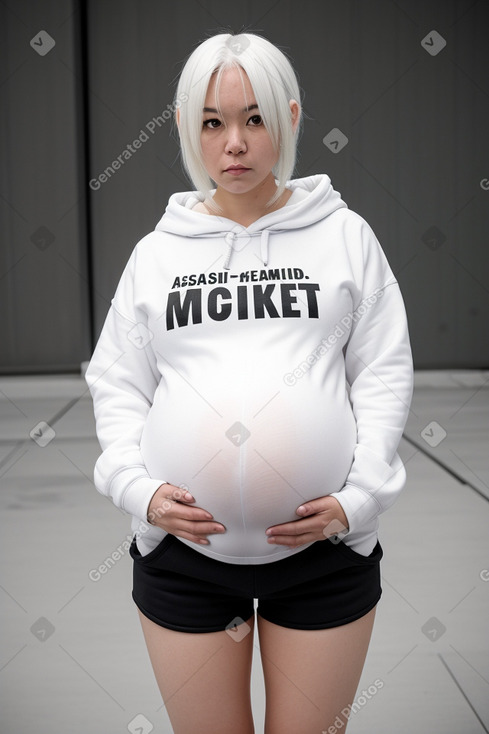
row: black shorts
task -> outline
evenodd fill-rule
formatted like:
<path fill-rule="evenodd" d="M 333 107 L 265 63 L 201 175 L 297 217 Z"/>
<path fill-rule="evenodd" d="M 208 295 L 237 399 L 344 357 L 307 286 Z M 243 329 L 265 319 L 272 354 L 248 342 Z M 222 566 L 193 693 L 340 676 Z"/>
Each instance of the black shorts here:
<path fill-rule="evenodd" d="M 343 625 L 362 617 L 376 605 L 381 595 L 380 564 L 383 552 L 379 542 L 368 557 L 359 554 L 339 540 L 317 541 L 305 549 L 287 558 L 265 564 L 233 564 L 212 559 L 181 542 L 175 535 L 167 534 L 155 549 L 145 556 L 141 556 L 134 538 L 129 552 L 133 560 L 133 599 L 142 613 L 157 624 L 178 631 L 197 633 L 234 629 L 254 615 L 254 598 L 258 599 L 257 612 L 268 621 L 284 627 L 308 630 L 322 629 Z"/>

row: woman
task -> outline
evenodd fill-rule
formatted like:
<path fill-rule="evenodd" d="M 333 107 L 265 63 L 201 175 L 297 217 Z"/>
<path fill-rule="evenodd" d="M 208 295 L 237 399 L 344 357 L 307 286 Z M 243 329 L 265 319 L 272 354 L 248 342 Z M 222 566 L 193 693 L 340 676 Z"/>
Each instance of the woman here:
<path fill-rule="evenodd" d="M 408 412 L 412 388 L 412 364 L 405 312 L 399 288 L 374 233 L 363 219 L 349 210 L 325 174 L 292 180 L 301 115 L 300 94 L 295 74 L 286 56 L 266 40 L 254 34 L 220 34 L 204 41 L 188 58 L 180 77 L 174 106 L 184 162 L 196 190 L 173 195 L 155 231 L 138 242 L 122 276 L 86 376 L 93 397 L 98 436 L 103 452 L 95 465 L 95 486 L 133 517 L 134 596 L 155 674 L 175 733 L 251 734 L 254 730 L 249 696 L 255 610 L 266 689 L 266 734 L 302 734 L 344 731 L 363 667 L 381 589 L 379 563 L 383 553 L 377 538 L 378 515 L 393 503 L 405 482 L 405 472 L 397 451 Z"/>

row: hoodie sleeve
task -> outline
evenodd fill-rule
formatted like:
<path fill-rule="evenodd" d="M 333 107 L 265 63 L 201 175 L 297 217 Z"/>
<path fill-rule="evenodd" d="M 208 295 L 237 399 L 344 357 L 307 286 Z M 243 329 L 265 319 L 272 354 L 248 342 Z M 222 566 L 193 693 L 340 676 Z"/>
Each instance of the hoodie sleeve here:
<path fill-rule="evenodd" d="M 362 220 L 361 235 L 363 251 L 362 274 L 357 279 L 360 283 L 355 311 L 346 317 L 351 320 L 351 331 L 344 349 L 347 381 L 350 387 L 350 399 L 357 426 L 357 440 L 352 465 L 344 486 L 340 491 L 332 494 L 342 505 L 349 523 L 348 538 L 354 539 L 396 500 L 405 483 L 406 473 L 397 451 L 408 415 L 413 385 L 413 368 L 406 313 L 400 290 L 378 241 L 367 223 Z"/>
<path fill-rule="evenodd" d="M 135 249 L 123 273 L 85 376 L 93 399 L 97 435 L 102 451 L 94 470 L 94 479 L 97 490 L 112 499 L 115 505 L 128 513 L 146 522 L 148 507 L 153 494 L 165 480 L 150 478 L 140 452 L 140 441 L 146 418 L 152 404 L 154 395 L 159 382 L 159 374 L 151 344 L 152 336 L 146 325 L 147 320 L 142 309 L 138 309 L 134 303 L 134 280 L 138 251 Z"/>

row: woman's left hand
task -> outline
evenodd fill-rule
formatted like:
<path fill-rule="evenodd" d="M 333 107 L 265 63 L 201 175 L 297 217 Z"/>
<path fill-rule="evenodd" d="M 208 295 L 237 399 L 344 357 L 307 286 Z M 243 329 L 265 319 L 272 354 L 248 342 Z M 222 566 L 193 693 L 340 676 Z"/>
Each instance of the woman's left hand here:
<path fill-rule="evenodd" d="M 266 532 L 268 543 L 290 546 L 292 548 L 318 540 L 324 540 L 348 529 L 348 521 L 343 509 L 336 498 L 329 496 L 325 496 L 306 502 L 295 511 L 302 519 L 269 527 Z"/>

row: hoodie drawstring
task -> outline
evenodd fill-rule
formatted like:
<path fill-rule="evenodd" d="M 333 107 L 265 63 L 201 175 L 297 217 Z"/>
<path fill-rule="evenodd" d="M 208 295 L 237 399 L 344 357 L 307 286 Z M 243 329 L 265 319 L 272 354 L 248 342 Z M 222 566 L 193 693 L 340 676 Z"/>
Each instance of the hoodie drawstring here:
<path fill-rule="evenodd" d="M 269 250 L 268 246 L 269 234 L 269 230 L 264 229 L 261 234 L 261 256 L 264 266 L 267 266 L 268 262 L 268 256 Z"/>
<path fill-rule="evenodd" d="M 230 268 L 230 263 L 233 251 L 234 235 L 231 233 L 227 233 L 225 239 L 227 246 L 227 252 L 225 256 L 223 267 L 224 269 L 229 270 Z"/>
<path fill-rule="evenodd" d="M 234 243 L 237 237 L 236 233 L 232 232 L 227 232 L 224 238 L 227 245 L 227 251 L 224 259 L 223 268 L 229 270 L 233 251 L 234 249 Z M 261 233 L 260 242 L 260 252 L 262 261 L 264 266 L 267 266 L 269 257 L 269 230 L 264 229 Z"/>

